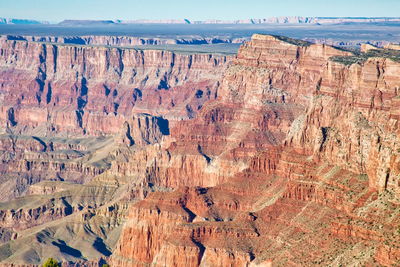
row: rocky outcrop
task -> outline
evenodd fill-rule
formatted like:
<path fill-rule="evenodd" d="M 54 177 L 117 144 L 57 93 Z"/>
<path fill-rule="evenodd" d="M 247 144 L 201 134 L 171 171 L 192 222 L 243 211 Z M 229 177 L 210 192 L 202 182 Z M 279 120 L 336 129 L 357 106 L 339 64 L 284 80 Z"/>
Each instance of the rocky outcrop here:
<path fill-rule="evenodd" d="M 18 135 L 8 132 L 10 134 L 0 135 L 0 149 L 1 153 L 0 170 L 2 183 L 0 189 L 1 195 L 0 200 L 5 201 L 23 195 L 30 186 L 42 180 L 67 181 L 78 183 L 83 183 L 89 181 L 94 177 L 105 171 L 108 167 L 108 162 L 112 157 L 112 155 L 105 155 L 95 160 L 89 159 L 89 155 L 94 152 L 97 148 L 107 147 L 112 144 L 112 138 L 94 138 L 90 137 L 76 140 L 70 140 L 59 138 Z"/>
<path fill-rule="evenodd" d="M 351 171 L 358 173 L 364 173 L 368 175 L 371 189 L 399 191 L 398 170 L 397 165 L 398 159 L 397 138 L 396 134 L 398 121 L 396 111 L 399 84 L 396 77 L 399 70 L 400 64 L 389 59 L 377 58 L 371 58 L 361 65 L 346 66 L 335 62 L 329 62 L 322 77 L 321 84 L 316 92 L 313 100 L 301 122 L 301 130 L 294 135 L 290 135 L 288 145 L 306 148 L 322 159 L 325 159 Z"/>
<path fill-rule="evenodd" d="M 389 43 L 391 44 L 388 44 L 383 48 L 395 50 L 400 50 L 400 46 L 399 44 L 395 44 Z"/>

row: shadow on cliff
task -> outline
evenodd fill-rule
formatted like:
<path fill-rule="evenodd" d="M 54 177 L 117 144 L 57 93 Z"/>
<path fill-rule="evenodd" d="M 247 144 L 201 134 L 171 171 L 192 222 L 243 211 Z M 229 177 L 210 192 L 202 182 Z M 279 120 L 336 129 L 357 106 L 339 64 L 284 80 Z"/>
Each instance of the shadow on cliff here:
<path fill-rule="evenodd" d="M 165 135 L 169 135 L 170 133 L 169 125 L 169 121 L 168 120 L 161 117 L 157 117 L 157 123 L 162 134 Z"/>
<path fill-rule="evenodd" d="M 98 237 L 97 237 L 93 244 L 93 247 L 98 251 L 104 255 L 108 257 L 109 256 L 112 254 L 111 252 L 104 243 L 102 239 Z"/>
<path fill-rule="evenodd" d="M 53 245 L 58 247 L 61 253 L 67 254 L 72 256 L 78 258 L 82 257 L 82 253 L 78 250 L 71 247 L 66 244 L 65 241 L 61 240 L 58 240 L 58 242 L 54 241 L 52 243 Z"/>

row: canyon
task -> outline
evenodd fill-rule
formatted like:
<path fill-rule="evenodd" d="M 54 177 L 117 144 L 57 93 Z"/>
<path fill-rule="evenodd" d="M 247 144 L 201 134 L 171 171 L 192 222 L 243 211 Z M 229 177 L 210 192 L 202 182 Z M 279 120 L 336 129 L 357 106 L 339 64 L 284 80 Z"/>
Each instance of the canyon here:
<path fill-rule="evenodd" d="M 182 53 L 158 50 L 142 50 L 120 46 L 108 47 L 54 41 L 52 36 L 44 42 L 28 38 L 0 38 L 0 193 L 0 266 L 38 266 L 49 257 L 55 258 L 65 266 L 101 266 L 105 263 L 116 266 L 398 266 L 400 262 L 400 115 L 397 109 L 400 104 L 400 53 L 394 44 L 385 48 L 363 47 L 363 53 L 276 35 L 255 34 L 241 46 L 236 56 L 211 53 Z"/>

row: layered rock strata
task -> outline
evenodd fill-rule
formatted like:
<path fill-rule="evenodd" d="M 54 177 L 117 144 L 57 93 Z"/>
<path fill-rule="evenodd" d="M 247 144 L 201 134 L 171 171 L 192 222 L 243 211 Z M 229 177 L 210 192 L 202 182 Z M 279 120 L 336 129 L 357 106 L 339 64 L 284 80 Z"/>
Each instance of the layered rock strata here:
<path fill-rule="evenodd" d="M 130 49 L 48 44 L 15 40 L 2 40 L 0 51 L 1 134 L 0 139 L 1 160 L 0 165 L 1 181 L 1 240 L 1 263 L 5 265 L 37 265 L 52 256 L 63 262 L 63 265 L 102 264 L 111 254 L 117 240 L 129 203 L 142 199 L 151 191 L 155 191 L 146 181 L 146 164 L 141 155 L 149 155 L 149 163 L 158 156 L 162 139 L 170 134 L 170 129 L 177 121 L 194 117 L 205 101 L 216 98 L 220 78 L 230 58 L 211 54 L 179 54 L 163 51 L 142 51 Z M 140 167 L 133 177 L 121 175 L 125 165 L 133 165 L 129 158 L 136 158 Z"/>
<path fill-rule="evenodd" d="M 103 36 L 99 35 L 87 36 L 32 36 L 10 35 L 5 35 L 0 37 L 0 39 L 9 40 L 16 40 L 36 42 L 58 43 L 65 44 L 87 45 L 100 46 L 119 46 L 124 47 L 146 45 L 183 45 L 190 44 L 194 45 L 209 44 L 214 44 L 229 43 L 240 44 L 250 39 L 245 37 L 232 38 L 224 37 L 199 37 L 201 36 L 179 38 L 175 39 L 171 38 L 156 38 L 144 37 L 122 36 Z"/>
<path fill-rule="evenodd" d="M 37 160 L 79 162 L 100 171 L 74 180 L 73 165 L 66 164 L 64 172 L 57 171 L 62 179 L 51 179 L 45 175 L 24 187 L 25 196 L 0 205 L 1 243 L 0 261 L 5 264 L 38 264 L 45 258 L 43 251 L 64 262 L 96 264 L 107 261 L 113 266 L 322 266 L 398 266 L 400 259 L 400 194 L 397 141 L 398 123 L 397 104 L 399 84 L 399 65 L 392 50 L 369 58 L 364 53 L 358 57 L 366 59 L 347 64 L 355 56 L 350 52 L 321 44 L 314 44 L 280 36 L 254 35 L 249 43 L 244 44 L 227 68 L 227 57 L 207 55 L 178 55 L 167 52 L 126 50 L 121 49 L 46 45 L 19 41 L 5 41 L 3 70 L 13 78 L 3 78 L 5 105 L 2 122 L 6 126 L 1 149 L 10 150 L 9 163 L 16 164 L 28 154 L 33 161 L 29 165 L 39 172 Z M 56 103 L 43 101 L 39 90 L 19 91 L 13 90 L 27 81 L 34 77 L 61 90 Z M 30 77 L 24 65 L 24 49 L 35 46 L 33 50 L 43 51 Z M 33 106 L 46 107 L 46 120 L 37 121 L 21 115 L 23 110 L 33 110 Z M 59 114 L 67 114 L 70 109 L 81 115 L 81 122 L 66 124 L 68 115 L 58 123 L 50 119 Z M 104 112 L 110 97 L 119 100 L 118 110 Z M 68 54 L 72 57 L 47 57 L 56 46 L 58 55 Z M 83 137 L 78 141 L 69 137 L 78 134 Z M 68 148 L 76 152 L 57 153 Z M 121 120 L 106 120 L 109 115 Z M 32 242 L 38 250 L 27 245 Z"/>
<path fill-rule="evenodd" d="M 255 35 L 250 42 L 242 46 L 237 57 L 225 73 L 217 99 L 206 104 L 196 119 L 175 125 L 165 146 L 168 152 L 167 164 L 160 162 L 153 177 L 163 177 L 151 182 L 170 188 L 175 188 L 173 192 L 153 192 L 144 200 L 132 206 L 112 260 L 116 266 L 252 266 L 377 265 L 394 266 L 398 264 L 399 190 L 396 141 L 397 121 L 395 109 L 399 81 L 395 78 L 400 63 L 384 58 L 373 58 L 359 64 L 347 65 L 332 61 L 332 56 L 351 57 L 351 53 L 323 45 L 315 45 L 283 37 Z M 184 153 L 187 166 L 180 164 L 179 171 L 168 171 L 177 158 L 182 158 Z"/>

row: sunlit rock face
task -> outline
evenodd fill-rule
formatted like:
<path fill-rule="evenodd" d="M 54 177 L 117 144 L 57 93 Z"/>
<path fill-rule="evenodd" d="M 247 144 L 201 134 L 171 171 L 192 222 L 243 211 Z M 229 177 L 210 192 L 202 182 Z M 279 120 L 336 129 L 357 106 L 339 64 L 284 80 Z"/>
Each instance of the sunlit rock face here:
<path fill-rule="evenodd" d="M 129 49 L 86 46 L 41 44 L 33 42 L 2 40 L 0 61 L 1 71 L 1 86 L 2 97 L 1 122 L 5 127 L 7 123 L 21 131 L 27 132 L 29 128 L 41 129 L 46 134 L 65 133 L 84 134 L 94 135 L 115 134 L 123 122 L 133 114 L 140 112 L 161 115 L 174 119 L 192 118 L 205 100 L 215 98 L 218 81 L 230 57 L 203 54 L 183 55 L 165 51 L 148 50 L 144 51 Z"/>
<path fill-rule="evenodd" d="M 176 54 L 164 51 L 140 51 L 132 49 L 109 48 L 86 46 L 56 45 L 1 39 L 0 67 L 1 103 L 0 112 L 1 136 L 0 141 L 4 150 L 2 167 L 0 171 L 8 182 L 3 181 L 4 193 L 1 198 L 5 199 L 22 194 L 30 184 L 46 179 L 67 180 L 82 183 L 104 172 L 110 164 L 110 159 L 104 164 L 86 164 L 92 152 L 112 143 L 115 136 L 125 136 L 125 143 L 129 145 L 159 142 L 162 135 L 169 134 L 169 127 L 176 121 L 194 117 L 205 101 L 216 97 L 219 80 L 230 58 L 225 56 L 196 54 Z"/>
<path fill-rule="evenodd" d="M 217 99 L 206 104 L 195 119 L 176 124 L 173 128 L 166 144 L 169 164 L 162 164 L 160 175 L 155 183 L 174 188 L 173 192 L 153 192 L 145 199 L 132 206 L 111 262 L 119 266 L 274 266 L 348 265 L 357 264 L 391 266 L 399 260 L 398 238 L 399 212 L 399 194 L 397 134 L 398 130 L 396 106 L 399 86 L 398 73 L 400 64 L 387 58 L 371 58 L 360 64 L 345 65 L 330 59 L 335 56 L 351 56 L 351 53 L 323 45 L 315 45 L 283 37 L 254 35 L 252 41 L 243 45 L 222 79 Z M 173 166 L 179 157 L 179 167 Z"/>
<path fill-rule="evenodd" d="M 352 53 L 327 46 L 282 37 L 256 34 L 242 46 L 235 58 L 213 55 L 182 55 L 169 52 L 63 45 L 48 45 L 18 41 L 3 41 L 2 46 L 2 123 L 5 129 L 0 144 L 1 150 L 6 151 L 1 169 L 4 174 L 11 174 L 3 187 L 5 203 L 0 205 L 0 225 L 3 229 L 0 250 L 7 248 L 0 258 L 3 263 L 39 264 L 44 257 L 52 256 L 62 261 L 97 265 L 106 261 L 113 266 L 351 266 L 396 266 L 400 259 L 399 239 L 400 209 L 398 127 L 399 63 L 385 56 L 372 57 L 350 65 L 346 60 Z M 33 242 L 39 249 L 27 248 L 26 242 Z M 74 249 L 74 254 L 65 253 L 65 246 Z M 18 183 L 10 177 L 26 177 Z M 33 64 L 28 52 L 37 55 Z M 10 195 L 9 188 L 19 188 Z"/>

